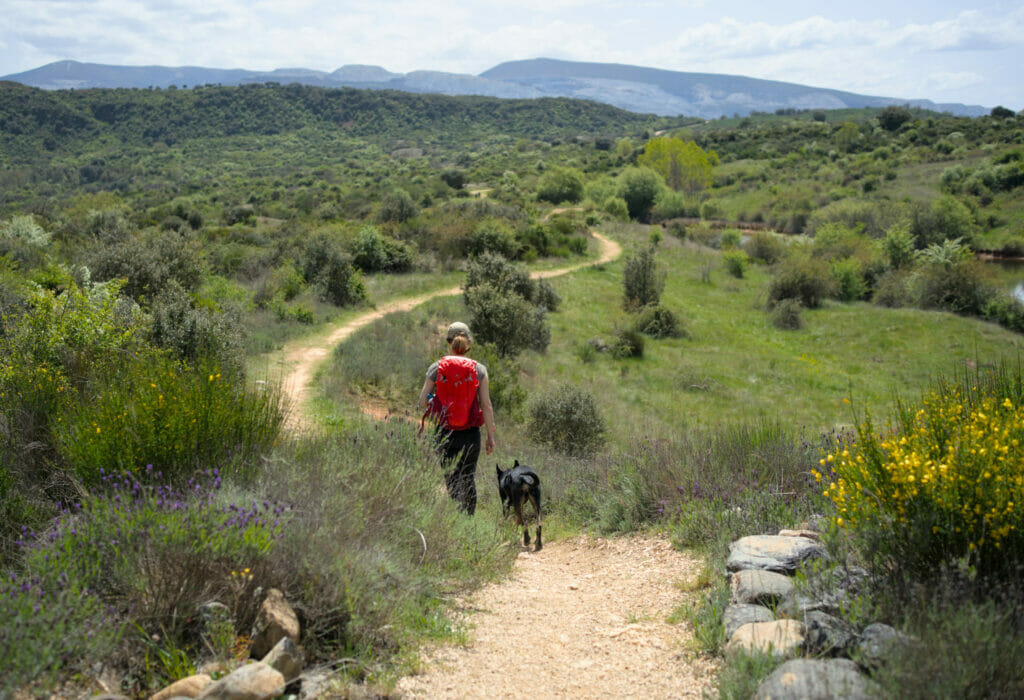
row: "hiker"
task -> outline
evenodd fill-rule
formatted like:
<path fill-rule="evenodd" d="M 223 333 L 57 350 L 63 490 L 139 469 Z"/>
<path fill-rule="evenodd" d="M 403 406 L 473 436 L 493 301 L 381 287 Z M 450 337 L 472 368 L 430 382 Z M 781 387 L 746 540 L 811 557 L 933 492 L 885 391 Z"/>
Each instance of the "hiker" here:
<path fill-rule="evenodd" d="M 445 475 L 447 490 L 452 499 L 458 502 L 462 510 L 470 515 L 474 514 L 477 500 L 475 481 L 475 471 L 480 452 L 480 425 L 486 428 L 485 450 L 489 455 L 495 447 L 495 429 L 492 406 L 489 395 L 487 370 L 484 365 L 466 356 L 472 342 L 470 331 L 466 323 L 454 322 L 448 328 L 446 338 L 450 352 L 428 368 L 419 399 L 419 405 L 437 418 L 435 437 Z"/>

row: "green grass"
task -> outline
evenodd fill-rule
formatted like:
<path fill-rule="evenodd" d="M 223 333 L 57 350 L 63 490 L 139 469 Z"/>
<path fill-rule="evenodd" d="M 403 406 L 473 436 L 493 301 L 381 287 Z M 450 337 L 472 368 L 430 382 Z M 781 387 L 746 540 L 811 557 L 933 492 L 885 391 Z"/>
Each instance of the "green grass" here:
<path fill-rule="evenodd" d="M 762 309 L 769 277 L 763 266 L 751 266 L 743 280 L 729 276 L 720 262 L 720 253 L 668 238 L 659 245 L 658 260 L 667 274 L 662 303 L 679 315 L 691 338 L 648 340 L 643 358 L 617 360 L 600 353 L 592 363 L 579 360 L 578 349 L 594 336 L 610 341 L 616 330 L 630 324 L 632 316 L 621 309 L 622 287 L 621 262 L 551 280 L 564 302 L 557 313 L 551 314 L 552 340 L 546 355 L 531 354 L 523 361 L 528 373 L 523 382 L 530 394 L 552 383 L 570 381 L 589 388 L 610 420 L 610 431 L 616 443 L 625 444 L 638 435 L 665 436 L 679 430 L 770 417 L 793 429 L 826 430 L 851 423 L 851 408 L 843 399 L 852 399 L 857 409 L 880 409 L 887 406 L 894 392 L 923 387 L 932 376 L 968 362 L 986 363 L 1017 355 L 1024 346 L 1024 338 L 994 325 L 946 313 L 881 308 L 865 303 L 828 302 L 822 309 L 804 312 L 805 327 L 797 332 L 774 329 Z M 619 226 L 613 235 L 628 247 L 646 241 L 646 227 Z M 701 280 L 701 268 L 711 265 L 710 284 Z"/>

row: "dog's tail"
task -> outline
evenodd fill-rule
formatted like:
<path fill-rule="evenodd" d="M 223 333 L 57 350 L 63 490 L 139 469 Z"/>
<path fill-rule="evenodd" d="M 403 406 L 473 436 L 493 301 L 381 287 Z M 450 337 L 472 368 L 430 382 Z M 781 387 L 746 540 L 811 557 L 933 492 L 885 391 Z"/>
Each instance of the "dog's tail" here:
<path fill-rule="evenodd" d="M 522 478 L 522 488 L 523 492 L 528 492 L 533 486 L 537 484 L 538 480 L 533 475 L 529 474 L 523 474 L 521 478 Z"/>

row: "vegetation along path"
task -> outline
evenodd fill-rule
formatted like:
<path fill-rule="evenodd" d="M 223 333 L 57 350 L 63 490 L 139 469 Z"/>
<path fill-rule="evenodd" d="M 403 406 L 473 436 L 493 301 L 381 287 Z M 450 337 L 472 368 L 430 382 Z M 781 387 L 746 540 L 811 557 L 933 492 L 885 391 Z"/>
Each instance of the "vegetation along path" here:
<path fill-rule="evenodd" d="M 408 311 L 434 298 L 459 294 L 460 288 L 455 287 L 392 301 L 356 317 L 332 330 L 327 336 L 300 340 L 285 346 L 283 353 L 284 382 L 283 389 L 288 404 L 291 408 L 288 425 L 292 429 L 307 429 L 311 424 L 308 410 L 309 386 L 318 365 L 328 357 L 332 349 L 358 329 L 394 312 Z M 532 273 L 534 278 L 549 278 L 568 273 L 590 265 L 610 262 L 621 254 L 621 247 L 615 242 L 596 232 L 591 232 L 600 244 L 599 259 L 561 268 Z"/>

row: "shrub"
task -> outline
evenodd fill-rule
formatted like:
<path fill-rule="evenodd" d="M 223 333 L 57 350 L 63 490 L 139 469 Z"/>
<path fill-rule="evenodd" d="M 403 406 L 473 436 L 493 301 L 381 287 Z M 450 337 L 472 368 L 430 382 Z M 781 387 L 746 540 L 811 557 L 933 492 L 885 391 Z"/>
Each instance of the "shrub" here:
<path fill-rule="evenodd" d="M 464 299 L 468 305 L 469 296 L 472 290 L 484 284 L 488 284 L 505 293 L 517 295 L 529 301 L 533 300 L 537 293 L 537 286 L 535 281 L 531 280 L 528 271 L 520 265 L 515 264 L 500 255 L 492 253 L 484 253 L 466 264 L 466 276 L 463 286 Z"/>
<path fill-rule="evenodd" d="M 781 263 L 776 270 L 770 283 L 768 292 L 769 304 L 773 305 L 784 299 L 794 299 L 800 301 L 806 308 L 817 308 L 823 299 L 833 295 L 834 283 L 827 264 L 821 260 L 799 256 L 791 256 Z"/>
<path fill-rule="evenodd" d="M 623 198 L 616 196 L 610 196 L 603 201 L 602 207 L 605 213 L 617 220 L 626 220 L 630 217 L 627 205 Z"/>
<path fill-rule="evenodd" d="M 383 197 L 377 212 L 376 219 L 379 223 L 392 222 L 399 223 L 404 222 L 416 216 L 419 211 L 408 192 L 401 189 L 395 189 Z"/>
<path fill-rule="evenodd" d="M 768 232 L 759 231 L 751 234 L 744 248 L 750 258 L 759 262 L 770 265 L 774 264 L 784 257 L 786 250 L 785 242 L 776 235 Z"/>
<path fill-rule="evenodd" d="M 366 291 L 361 277 L 353 266 L 351 257 L 345 254 L 325 236 L 317 236 L 308 243 L 303 254 L 302 266 L 304 279 L 309 283 L 319 288 L 322 299 L 338 306 L 353 304 L 366 298 Z"/>
<path fill-rule="evenodd" d="M 485 219 L 477 225 L 472 237 L 471 252 L 474 256 L 489 252 L 508 258 L 516 257 L 518 247 L 514 233 L 507 223 L 499 219 Z"/>
<path fill-rule="evenodd" d="M 986 304 L 995 293 L 993 288 L 988 284 L 981 264 L 971 259 L 965 259 L 948 265 L 940 263 L 922 265 L 916 280 L 916 297 L 921 308 L 947 310 L 956 313 L 971 315 L 980 315 Z"/>
<path fill-rule="evenodd" d="M 829 265 L 831 273 L 835 281 L 836 297 L 843 301 L 854 301 L 864 298 L 868 291 L 860 261 L 853 258 L 833 260 Z"/>
<path fill-rule="evenodd" d="M 900 308 L 914 305 L 915 301 L 910 282 L 910 277 L 907 273 L 897 270 L 891 270 L 878 277 L 872 300 L 877 305 L 892 308 Z"/>
<path fill-rule="evenodd" d="M 151 301 L 173 281 L 187 292 L 196 291 L 202 278 L 203 267 L 196 244 L 174 231 L 165 231 L 153 237 L 114 241 L 100 245 L 89 257 L 89 268 L 94 279 L 101 281 L 124 279 L 123 291 L 137 301 Z"/>
<path fill-rule="evenodd" d="M 30 215 L 15 216 L 5 221 L 0 222 L 0 241 L 8 241 L 20 243 L 30 247 L 43 248 L 50 242 L 51 234 L 35 223 L 34 217 Z"/>
<path fill-rule="evenodd" d="M 633 328 L 626 328 L 618 331 L 611 345 L 611 350 L 612 356 L 618 359 L 639 358 L 643 356 L 645 342 L 642 334 L 637 330 Z"/>
<path fill-rule="evenodd" d="M 592 394 L 572 384 L 561 384 L 538 395 L 531 400 L 528 407 L 528 433 L 535 442 L 546 444 L 566 454 L 580 456 L 588 454 L 600 447 L 605 440 L 605 425 Z"/>
<path fill-rule="evenodd" d="M 642 309 L 634 324 L 635 330 L 646 335 L 656 338 L 674 338 L 683 337 L 687 335 L 675 314 L 669 309 L 659 304 L 655 304 Z"/>
<path fill-rule="evenodd" d="M 723 229 L 720 235 L 720 244 L 723 249 L 734 248 L 739 248 L 742 243 L 742 233 L 739 229 L 732 228 Z"/>
<path fill-rule="evenodd" d="M 798 299 L 787 298 L 779 301 L 770 311 L 770 318 L 773 326 L 781 330 L 797 330 L 803 327 L 803 323 L 802 312 L 804 307 Z"/>
<path fill-rule="evenodd" d="M 251 476 L 259 466 L 256 460 L 274 444 L 284 419 L 277 392 L 246 388 L 238 379 L 224 376 L 216 365 L 202 357 L 194 364 L 182 364 L 154 352 L 128 356 L 111 374 L 103 377 L 91 402 L 68 405 L 52 429 L 58 450 L 84 484 L 95 485 L 100 481 L 102 471 L 140 474 L 148 463 L 156 465 L 168 479 L 181 484 L 196 470 L 210 464 L 220 464 L 223 471 Z"/>
<path fill-rule="evenodd" d="M 156 347 L 170 350 L 180 359 L 193 363 L 202 358 L 208 358 L 225 372 L 241 380 L 244 376 L 244 355 L 240 322 L 235 316 L 205 308 L 194 308 L 190 297 L 176 285 L 170 285 L 152 304 L 148 339 Z"/>
<path fill-rule="evenodd" d="M 546 279 L 539 279 L 536 283 L 536 290 L 533 301 L 547 310 L 552 312 L 556 311 L 561 302 L 561 298 L 550 281 Z"/>
<path fill-rule="evenodd" d="M 541 177 L 538 183 L 537 194 L 537 199 L 555 204 L 566 202 L 575 203 L 582 199 L 584 186 L 584 180 L 583 173 L 577 169 L 568 167 L 560 167 L 556 166 L 547 170 Z"/>
<path fill-rule="evenodd" d="M 664 284 L 665 274 L 656 267 L 654 247 L 645 247 L 627 258 L 624 265 L 623 279 L 624 291 L 623 304 L 626 309 L 635 309 L 658 303 Z"/>
<path fill-rule="evenodd" d="M 664 184 L 660 176 L 654 171 L 648 168 L 640 168 L 632 167 L 627 169 L 618 177 L 618 195 L 626 202 L 629 215 L 632 219 L 643 220 L 647 215 L 660 193 L 664 188 Z"/>
<path fill-rule="evenodd" d="M 904 267 L 912 263 L 914 258 L 914 238 L 905 227 L 897 225 L 889 228 L 886 232 L 883 244 L 883 249 L 890 265 L 896 269 Z"/>
<path fill-rule="evenodd" d="M 727 250 L 722 255 L 723 262 L 728 273 L 734 277 L 739 278 L 743 278 L 745 274 L 749 261 L 748 255 L 743 250 Z"/>
<path fill-rule="evenodd" d="M 974 239 L 977 229 L 970 211 L 965 204 L 950 195 L 943 195 L 927 206 L 919 205 L 913 209 L 910 231 L 915 240 L 917 248 L 922 249 L 934 244 L 940 244 L 947 239 L 959 239 L 968 243 Z"/>
<path fill-rule="evenodd" d="M 359 232 L 352 245 L 352 263 L 361 270 L 368 272 L 376 272 L 386 269 L 388 260 L 383 238 L 377 228 L 372 226 L 364 226 Z"/>
<path fill-rule="evenodd" d="M 651 218 L 655 221 L 663 221 L 676 218 L 698 216 L 698 204 L 690 202 L 686 194 L 682 192 L 676 192 L 666 188 L 660 191 L 651 210 Z"/>
<path fill-rule="evenodd" d="M 550 329 L 546 322 L 546 310 L 515 294 L 510 294 L 489 283 L 485 283 L 466 290 L 464 295 L 470 314 L 470 325 L 477 339 L 482 342 L 494 344 L 499 354 L 504 357 L 513 356 L 528 348 L 541 352 L 545 351 L 550 341 Z"/>
<path fill-rule="evenodd" d="M 825 495 L 835 504 L 837 526 L 851 535 L 873 562 L 877 573 L 923 581 L 959 561 L 981 575 L 1015 575 L 1024 554 L 1024 513 L 1018 506 L 1024 497 L 1024 392 L 1020 373 L 1001 368 L 991 373 L 950 382 L 941 380 L 914 404 L 898 402 L 894 422 L 885 430 L 877 433 L 869 416 L 858 423 L 856 440 L 822 459 L 815 477 L 826 485 Z"/>

